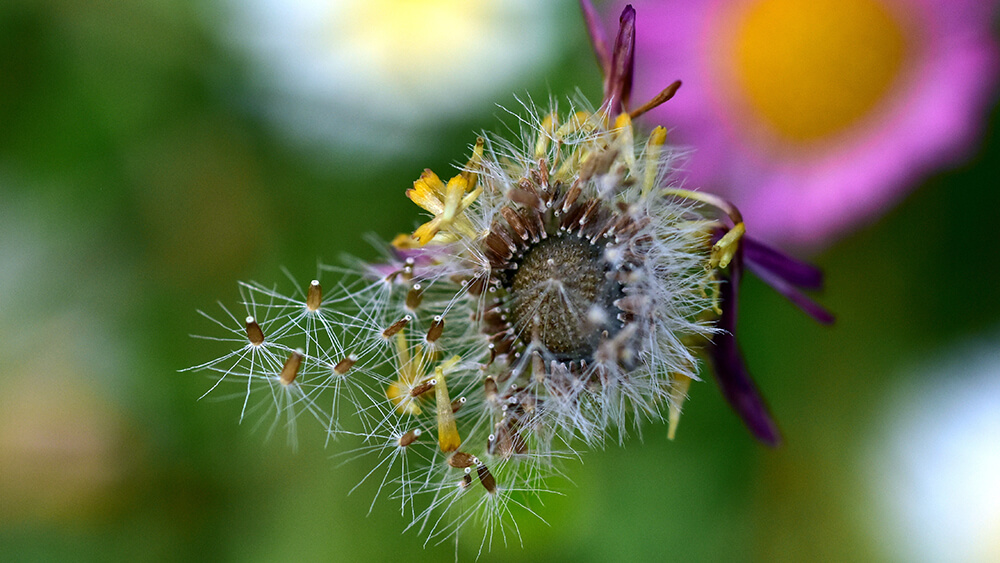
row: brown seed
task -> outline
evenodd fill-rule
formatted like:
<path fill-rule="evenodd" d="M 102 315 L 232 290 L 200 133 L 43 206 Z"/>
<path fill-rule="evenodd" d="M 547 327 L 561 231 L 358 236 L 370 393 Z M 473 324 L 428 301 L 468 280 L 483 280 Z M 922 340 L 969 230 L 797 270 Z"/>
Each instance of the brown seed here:
<path fill-rule="evenodd" d="M 513 231 L 524 241 L 530 240 L 530 232 L 520 216 L 515 210 L 509 207 L 501 207 L 501 213 L 504 218 Z"/>
<path fill-rule="evenodd" d="M 614 305 L 625 313 L 636 314 L 648 309 L 649 297 L 644 295 L 629 295 L 614 301 Z"/>
<path fill-rule="evenodd" d="M 597 215 L 599 208 L 600 201 L 595 199 L 588 203 L 581 217 L 577 221 L 579 225 L 584 226 L 590 223 Z"/>
<path fill-rule="evenodd" d="M 279 377 L 281 384 L 286 386 L 292 384 L 297 377 L 304 355 L 302 349 L 298 349 L 293 351 L 285 362 Z"/>
<path fill-rule="evenodd" d="M 388 339 L 395 335 L 401 330 L 405 327 L 412 318 L 410 315 L 406 315 L 398 320 L 383 331 L 382 334 L 383 338 Z"/>
<path fill-rule="evenodd" d="M 496 494 L 496 482 L 486 465 L 480 463 L 477 467 L 477 473 L 480 480 L 487 492 L 491 494 Z"/>
<path fill-rule="evenodd" d="M 423 288 L 421 284 L 417 283 L 412 286 L 407 295 L 405 302 L 405 306 L 407 310 L 414 311 L 419 307 L 422 301 L 423 292 Z"/>
<path fill-rule="evenodd" d="M 497 423 L 494 434 L 490 434 L 487 448 L 488 452 L 493 455 L 497 455 L 505 459 L 509 459 L 513 454 L 524 454 L 527 450 L 526 443 L 523 437 L 519 432 L 518 425 L 515 418 L 507 415 L 504 419 Z"/>
<path fill-rule="evenodd" d="M 334 372 L 338 375 L 345 375 L 350 371 L 357 361 L 357 357 L 353 354 L 350 354 L 335 365 Z"/>
<path fill-rule="evenodd" d="M 416 397 L 433 389 L 436 383 L 436 379 L 429 379 L 415 386 L 410 389 L 410 396 Z"/>
<path fill-rule="evenodd" d="M 495 340 L 494 345 L 494 350 L 497 355 L 509 353 L 514 342 L 514 338 L 505 333 L 505 334 L 494 335 Z"/>
<path fill-rule="evenodd" d="M 533 177 L 541 188 L 545 191 L 548 187 L 549 181 L 549 173 L 548 164 L 544 156 L 537 161 L 537 169 L 532 171 Z"/>
<path fill-rule="evenodd" d="M 589 233 L 591 242 L 596 244 L 598 240 L 604 237 L 612 230 L 614 223 L 612 220 L 602 214 L 602 216 L 594 223 L 593 227 Z"/>
<path fill-rule="evenodd" d="M 261 328 L 253 316 L 248 316 L 246 319 L 246 331 L 249 342 L 256 347 L 264 343 L 264 335 Z"/>
<path fill-rule="evenodd" d="M 528 184 L 527 186 L 519 185 L 519 187 L 511 189 L 508 193 L 508 198 L 512 201 L 526 208 L 533 209 L 538 209 L 542 208 L 541 200 L 538 196 L 533 187 Z"/>
<path fill-rule="evenodd" d="M 419 429 L 412 429 L 407 432 L 400 437 L 398 441 L 400 446 L 404 447 L 408 446 L 414 442 L 423 432 Z"/>
<path fill-rule="evenodd" d="M 426 338 L 428 343 L 435 343 L 441 336 L 444 329 L 444 319 L 440 316 L 435 316 L 431 325 L 428 330 Z"/>
<path fill-rule="evenodd" d="M 499 254 L 491 248 L 484 248 L 484 254 L 487 259 L 492 270 L 502 270 L 507 268 L 509 256 L 506 258 Z"/>
<path fill-rule="evenodd" d="M 322 300 L 322 288 L 318 280 L 312 280 L 307 292 L 306 306 L 309 311 L 314 312 L 320 308 Z"/>
<path fill-rule="evenodd" d="M 485 240 L 486 248 L 504 261 L 510 259 L 513 255 L 513 250 L 507 245 L 506 236 L 500 233 L 504 230 L 498 225 L 494 225 L 494 227 L 487 236 Z"/>
<path fill-rule="evenodd" d="M 575 184 L 569 189 L 562 203 L 562 212 L 564 213 L 568 212 L 582 192 L 581 188 Z"/>
<path fill-rule="evenodd" d="M 560 228 L 567 231 L 572 232 L 579 226 L 579 220 L 586 209 L 584 205 L 580 203 L 576 203 L 568 209 L 561 219 L 560 224 Z"/>
<path fill-rule="evenodd" d="M 455 413 L 466 403 L 466 399 L 464 396 L 454 400 L 451 404 L 452 412 Z"/>
<path fill-rule="evenodd" d="M 495 380 L 492 376 L 487 376 L 484 381 L 485 397 L 487 401 L 491 402 L 495 402 L 497 397 L 498 391 L 497 384 Z"/>
<path fill-rule="evenodd" d="M 481 295 L 485 291 L 487 282 L 488 282 L 488 276 L 482 275 L 473 280 L 467 284 L 468 293 L 475 296 Z"/>
<path fill-rule="evenodd" d="M 452 467 L 460 469 L 463 469 L 471 466 L 478 461 L 475 457 L 470 454 L 456 450 L 448 459 L 448 464 Z"/>
<path fill-rule="evenodd" d="M 511 256 L 518 251 L 518 247 L 508 230 L 501 223 L 495 222 L 491 234 L 496 234 L 509 251 Z"/>
<path fill-rule="evenodd" d="M 530 235 L 530 239 L 534 242 L 538 242 L 544 233 L 544 227 L 541 214 L 536 210 L 530 209 L 526 209 L 521 211 L 520 215 L 523 222 Z"/>

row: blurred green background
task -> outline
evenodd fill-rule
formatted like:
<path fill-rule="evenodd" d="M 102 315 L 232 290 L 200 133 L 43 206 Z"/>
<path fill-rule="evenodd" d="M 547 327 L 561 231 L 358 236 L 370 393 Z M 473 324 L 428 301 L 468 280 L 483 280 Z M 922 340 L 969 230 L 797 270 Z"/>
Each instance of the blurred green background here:
<path fill-rule="evenodd" d="M 378 502 L 366 518 L 375 484 L 349 492 L 369 468 L 364 460 L 342 464 L 317 427 L 303 424 L 296 453 L 251 421 L 238 424 L 240 400 L 197 400 L 213 382 L 202 375 L 176 371 L 219 356 L 223 345 L 188 337 L 214 332 L 196 310 L 216 311 L 216 300 L 238 309 L 237 280 L 254 280 L 290 291 L 282 265 L 303 280 L 315 275 L 318 259 L 335 263 L 343 253 L 374 259 L 367 232 L 386 239 L 417 224 L 419 210 L 401 195 L 426 166 L 444 174 L 467 155 L 476 132 L 511 120 L 489 102 L 473 106 L 442 124 L 422 125 L 419 147 L 387 157 L 375 151 L 290 140 L 252 104 L 251 61 L 212 26 L 223 10 L 195 2 L 11 1 L 0 5 L 0 560 L 63 560 L 451 560 L 454 544 L 424 546 L 391 501 Z M 522 520 L 523 545 L 497 546 L 483 560 L 537 561 L 688 560 L 885 560 L 894 557 L 872 474 L 881 461 L 879 441 L 899 388 L 949 385 L 920 375 L 920 366 L 962 342 L 996 334 L 1000 321 L 996 211 L 1000 206 L 1000 141 L 995 110 L 978 154 L 967 166 L 933 176 L 876 224 L 853 233 L 813 258 L 829 275 L 822 302 L 839 315 L 836 327 L 820 328 L 755 279 L 745 281 L 740 330 L 742 346 L 785 434 L 786 444 L 774 451 L 755 444 L 710 381 L 694 384 L 676 442 L 667 442 L 665 424 L 649 424 L 623 447 L 591 452 L 564 466 L 568 479 L 537 510 L 549 524 Z M 505 88 L 540 101 L 572 95 L 578 86 L 592 100 L 600 98 L 600 78 L 574 2 L 560 6 L 561 46 L 544 68 Z M 458 546 L 461 559 L 475 557 L 478 537 Z M 505 107 L 519 107 L 512 93 L 491 100 Z"/>

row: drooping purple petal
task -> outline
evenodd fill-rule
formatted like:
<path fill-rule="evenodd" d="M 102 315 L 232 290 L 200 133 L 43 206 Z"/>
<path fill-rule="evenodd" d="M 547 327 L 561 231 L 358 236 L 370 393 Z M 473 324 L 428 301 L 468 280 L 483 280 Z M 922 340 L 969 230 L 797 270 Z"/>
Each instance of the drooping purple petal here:
<path fill-rule="evenodd" d="M 830 312 L 798 290 L 784 278 L 773 271 L 766 268 L 757 267 L 752 263 L 748 261 L 747 266 L 758 277 L 787 299 L 801 310 L 822 324 L 829 325 L 835 323 L 835 317 Z"/>
<path fill-rule="evenodd" d="M 620 16 L 619 28 L 613 48 L 610 71 L 606 77 L 604 101 L 604 105 L 612 115 L 621 111 L 627 105 L 632 86 L 634 63 L 635 29 L 635 11 L 631 5 L 627 5 Z"/>
<path fill-rule="evenodd" d="M 600 17 L 590 0 L 580 0 L 580 3 L 588 33 L 603 75 L 606 79 L 611 73 L 611 57 L 604 29 L 600 22 Z"/>
<path fill-rule="evenodd" d="M 742 257 L 739 251 L 729 267 L 730 278 L 720 286 L 720 297 L 722 312 L 718 325 L 723 331 L 714 336 L 709 355 L 710 360 L 713 365 L 713 372 L 725 398 L 740 417 L 754 436 L 763 443 L 770 446 L 777 446 L 781 440 L 780 433 L 770 414 L 762 396 L 750 375 L 738 346 L 735 335 L 737 320 L 738 298 L 738 290 L 742 269 Z"/>
<path fill-rule="evenodd" d="M 800 288 L 817 290 L 822 288 L 823 282 L 823 272 L 816 267 L 791 257 L 776 249 L 752 238 L 745 236 L 741 240 L 744 250 L 744 256 L 747 268 L 756 273 L 761 270 L 768 270 L 792 285 Z"/>

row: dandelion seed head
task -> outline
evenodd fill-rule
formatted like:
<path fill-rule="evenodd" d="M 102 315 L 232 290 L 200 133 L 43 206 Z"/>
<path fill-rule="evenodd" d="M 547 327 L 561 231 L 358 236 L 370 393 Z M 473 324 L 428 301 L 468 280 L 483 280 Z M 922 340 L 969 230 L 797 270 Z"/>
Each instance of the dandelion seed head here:
<path fill-rule="evenodd" d="M 345 433 L 360 438 L 365 444 L 347 455 L 376 458 L 364 481 L 377 482 L 377 495 L 393 498 L 428 542 L 454 537 L 469 524 L 483 528 L 482 549 L 519 532 L 514 512 L 534 513 L 529 502 L 549 490 L 544 485 L 563 459 L 577 456 L 580 445 L 602 445 L 613 436 L 620 441 L 645 419 L 668 418 L 673 438 L 690 382 L 698 379 L 699 358 L 720 334 L 732 334 L 732 285 L 738 284 L 744 244 L 743 223 L 734 207 L 712 196 L 672 187 L 678 152 L 666 144 L 666 130 L 659 126 L 647 135 L 635 128 L 619 97 L 628 89 L 618 84 L 597 110 L 581 102 L 542 110 L 529 103 L 513 115 L 521 126 L 513 141 L 485 132 L 471 144 L 469 160 L 448 179 L 425 169 L 404 195 L 427 214 L 416 230 L 377 244 L 383 260 L 322 269 L 339 277 L 325 292 L 316 279 L 293 298 L 255 284 L 241 284 L 249 311 L 266 313 L 261 326 L 251 315 L 234 341 L 239 350 L 201 366 L 226 378 L 247 379 L 246 403 L 257 387 L 266 388 L 290 427 L 298 413 L 310 412 L 334 438 Z M 717 347 L 722 375 L 745 376 L 729 346 Z M 815 285 L 816 277 L 805 267 L 789 268 L 801 285 Z M 640 113 L 673 95 L 677 84 L 636 112 Z M 746 400 L 744 417 L 769 415 Z M 756 257 L 784 266 L 781 260 L 757 250 Z"/>

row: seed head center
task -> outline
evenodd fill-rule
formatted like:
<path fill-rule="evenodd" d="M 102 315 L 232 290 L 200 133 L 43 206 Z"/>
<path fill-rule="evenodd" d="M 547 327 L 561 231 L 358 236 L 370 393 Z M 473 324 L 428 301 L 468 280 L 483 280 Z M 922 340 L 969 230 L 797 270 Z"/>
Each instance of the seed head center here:
<path fill-rule="evenodd" d="M 510 320 L 516 332 L 525 341 L 538 340 L 562 362 L 590 358 L 599 343 L 601 328 L 593 323 L 593 310 L 608 311 L 612 306 L 614 285 L 607 280 L 607 264 L 603 261 L 601 248 L 571 234 L 542 240 L 526 252 L 508 286 L 510 298 Z"/>

